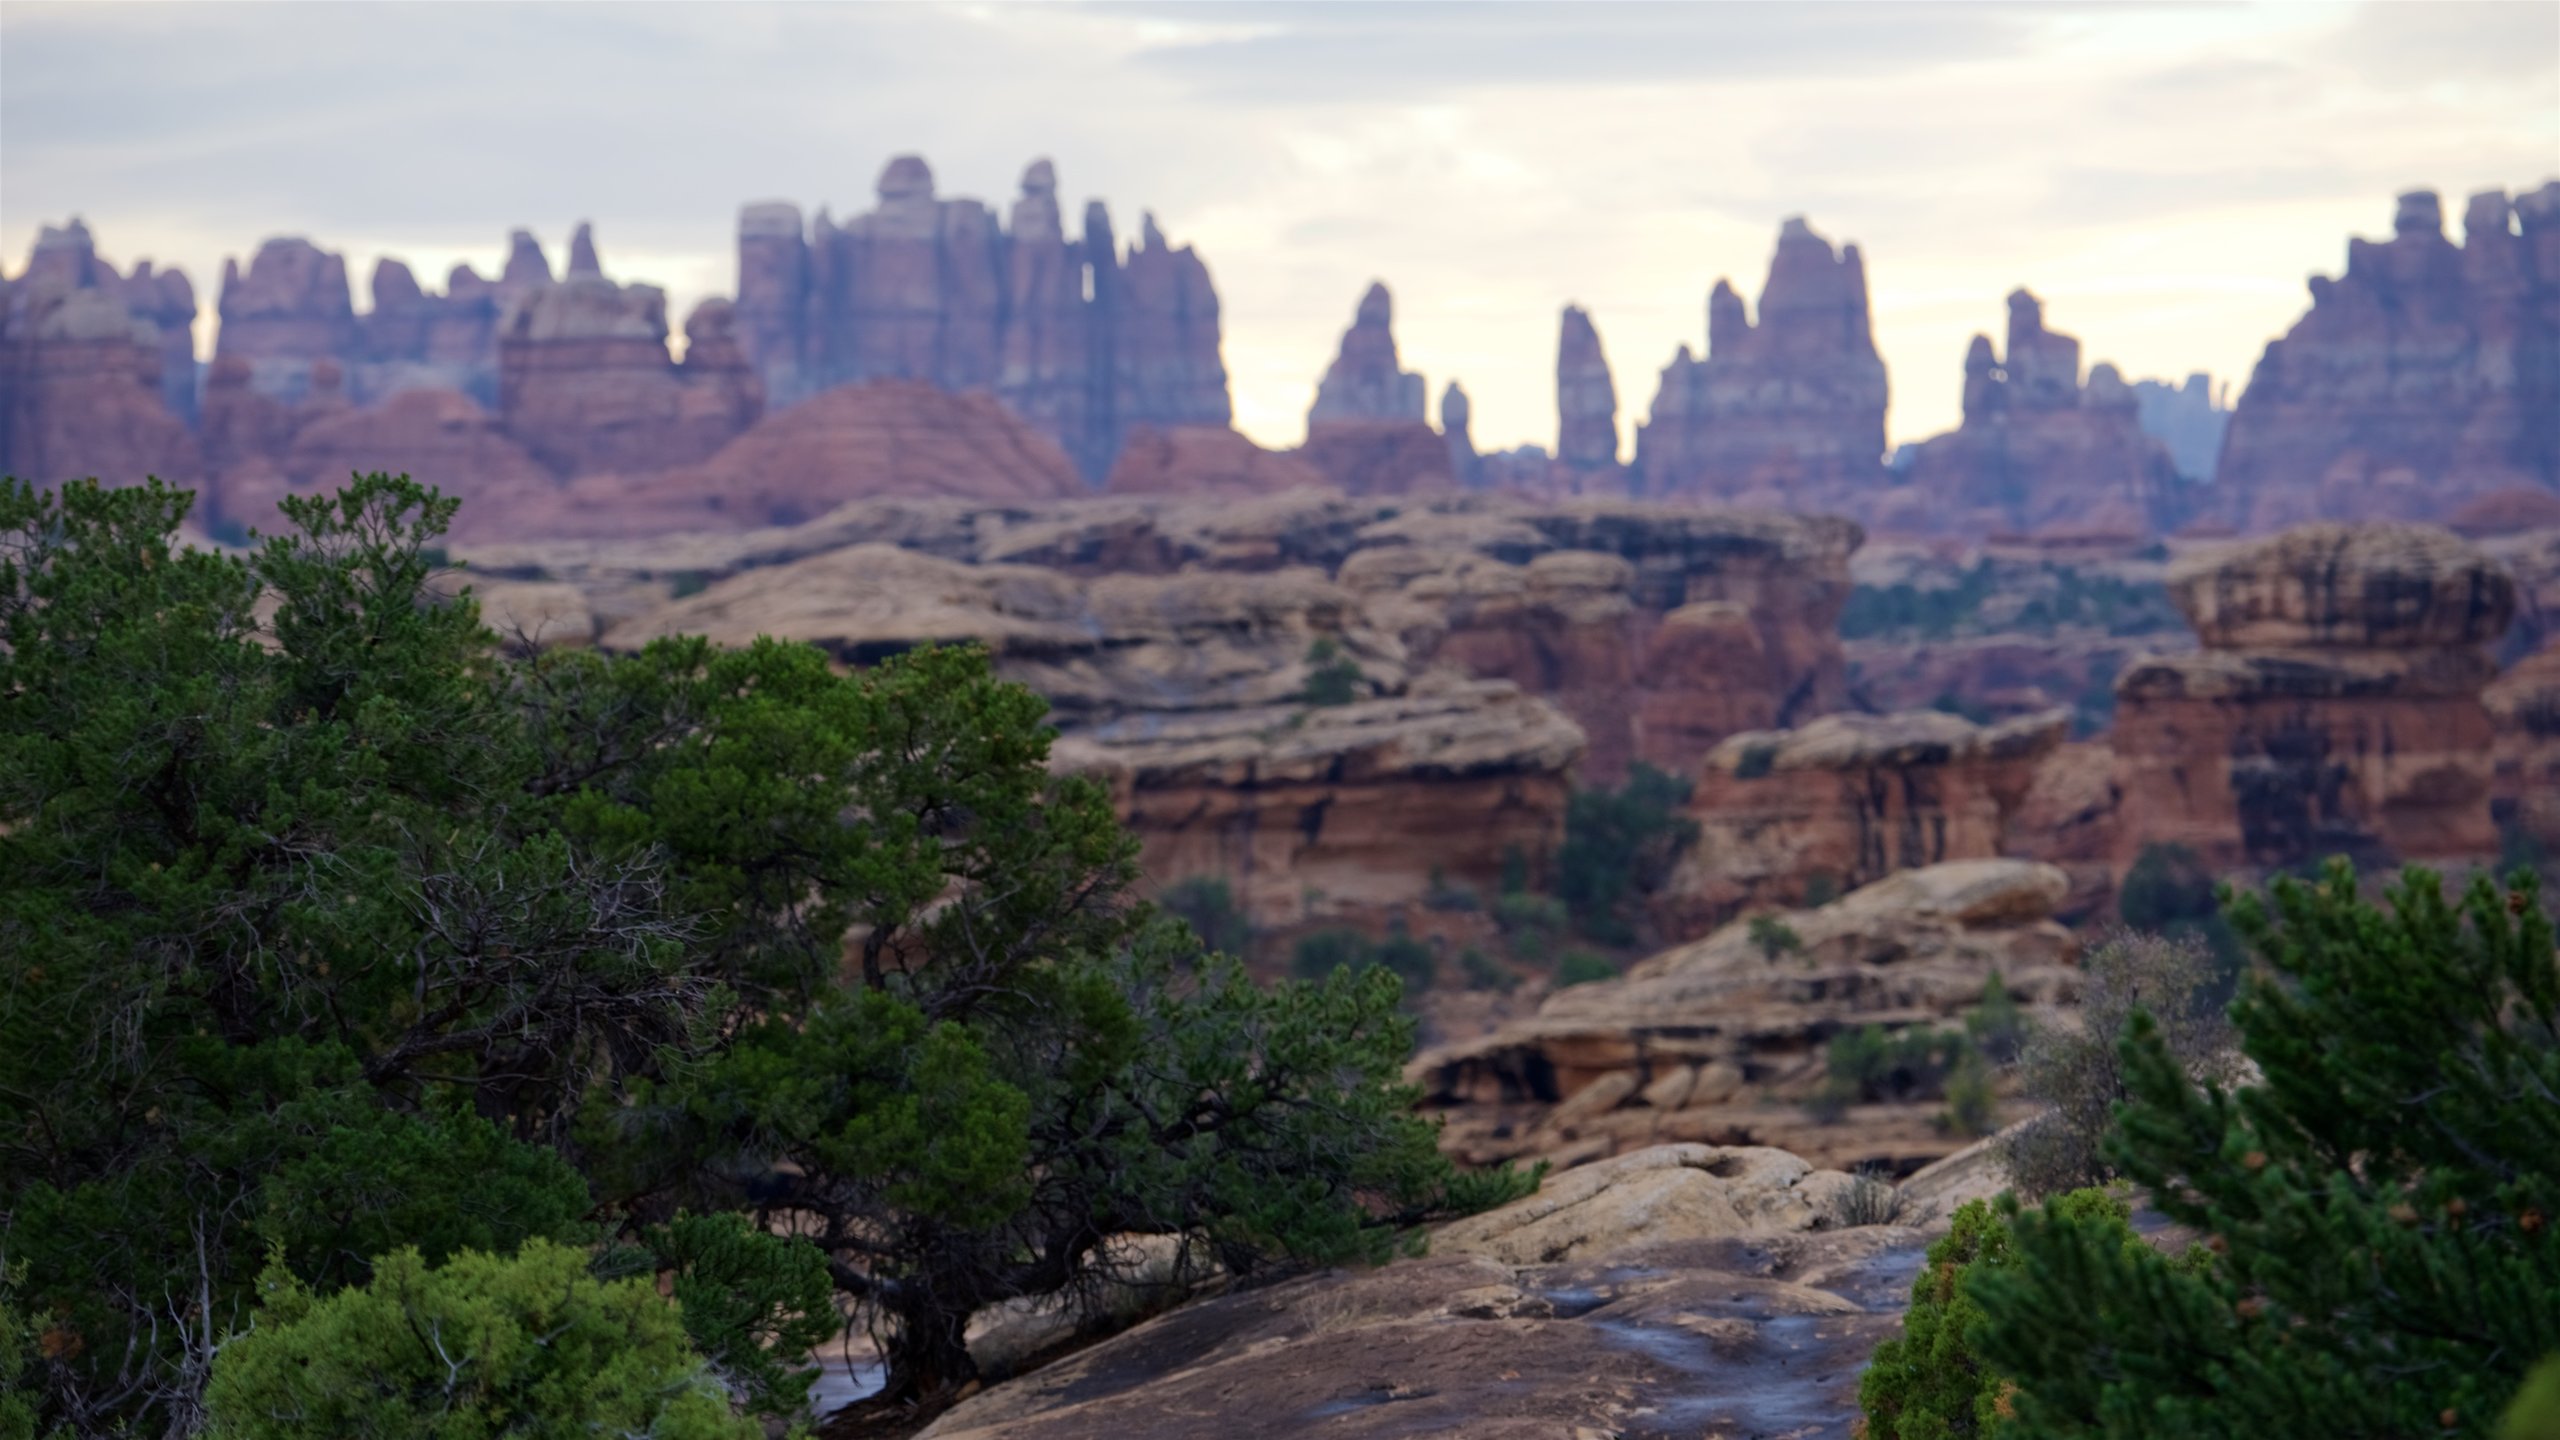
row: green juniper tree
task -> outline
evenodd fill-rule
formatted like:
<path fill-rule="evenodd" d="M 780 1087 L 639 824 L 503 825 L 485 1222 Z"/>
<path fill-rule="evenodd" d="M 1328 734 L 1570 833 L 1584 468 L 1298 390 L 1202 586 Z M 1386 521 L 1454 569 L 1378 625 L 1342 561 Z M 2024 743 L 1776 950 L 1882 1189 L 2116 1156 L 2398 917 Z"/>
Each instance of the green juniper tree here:
<path fill-rule="evenodd" d="M 2552 926 L 2529 874 L 2504 891 L 2483 876 L 2452 901 L 2431 873 L 2404 871 L 2381 908 L 2360 898 L 2352 870 L 2336 861 L 2315 884 L 2280 877 L 2267 900 L 2240 898 L 2231 919 L 2273 973 L 2251 978 L 2232 1015 L 2259 1078 L 2236 1088 L 2196 1083 L 2147 1015 L 2136 1015 L 2123 1048 L 2129 1099 L 2108 1148 L 2113 1164 L 2170 1217 L 2207 1235 L 2202 1263 L 2181 1264 L 2066 1213 L 2018 1214 L 2014 1263 L 1972 1288 L 1985 1317 L 1969 1332 L 1986 1362 L 2017 1385 L 2015 1433 L 2026 1436 L 2490 1435 L 2533 1364 L 2560 1343 L 2560 979 Z"/>
<path fill-rule="evenodd" d="M 1097 785 L 1049 775 L 1041 701 L 994 678 L 977 650 L 923 650 L 848 677 L 807 646 L 659 641 L 638 655 L 503 655 L 468 599 L 440 601 L 427 586 L 454 503 L 403 479 L 369 476 L 335 496 L 286 501 L 287 531 L 233 557 L 173 545 L 189 497 L 162 487 L 0 487 L 0 1266 L 16 1283 L 10 1314 L 44 1317 L 36 1345 L 0 1344 L 0 1391 L 33 1398 L 39 1427 L 93 1435 L 194 1425 L 223 1339 L 247 1323 L 271 1264 L 321 1300 L 377 1280 L 383 1256 L 413 1246 L 420 1266 L 551 1242 L 579 1249 L 603 1275 L 659 1274 L 674 1290 L 686 1330 L 753 1407 L 788 1412 L 825 1290 L 873 1318 L 899 1395 L 932 1402 L 972 1373 L 959 1333 L 977 1306 L 1088 1285 L 1109 1232 L 1191 1235 L 1231 1266 L 1382 1253 L 1421 1216 L 1510 1194 L 1525 1177 L 1455 1177 L 1396 1078 L 1410 1036 L 1383 974 L 1263 991 L 1132 898 L 1134 852 Z M 817 1222 L 811 1237 L 764 1224 L 783 1211 Z"/>

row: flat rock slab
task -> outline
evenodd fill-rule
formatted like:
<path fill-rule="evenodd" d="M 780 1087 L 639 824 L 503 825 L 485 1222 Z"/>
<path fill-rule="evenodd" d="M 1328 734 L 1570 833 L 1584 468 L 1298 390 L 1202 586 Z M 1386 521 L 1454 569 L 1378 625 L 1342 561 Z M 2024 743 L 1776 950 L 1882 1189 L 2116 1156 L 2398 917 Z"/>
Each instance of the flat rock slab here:
<path fill-rule="evenodd" d="M 1637 1244 L 1591 1260 L 1528 1266 L 1447 1254 L 1362 1272 L 1331 1271 L 1203 1300 L 966 1402 L 923 1433 L 923 1440 L 1174 1440 L 1178 1437 L 1477 1437 L 1481 1440 L 1848 1436 L 1855 1416 L 1856 1377 L 1875 1344 L 1895 1328 L 1926 1238 L 1912 1228 L 1873 1229 Z"/>

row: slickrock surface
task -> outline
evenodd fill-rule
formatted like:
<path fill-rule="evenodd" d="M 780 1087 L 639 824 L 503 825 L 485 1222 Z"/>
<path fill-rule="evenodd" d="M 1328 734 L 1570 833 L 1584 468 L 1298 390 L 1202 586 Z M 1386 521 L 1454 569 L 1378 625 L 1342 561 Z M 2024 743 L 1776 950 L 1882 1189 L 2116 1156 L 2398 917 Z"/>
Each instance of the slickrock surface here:
<path fill-rule="evenodd" d="M 2462 243 L 2446 238 L 2442 203 L 2432 190 L 2399 196 L 2392 239 L 2349 241 L 2345 274 L 2311 279 L 2312 307 L 2281 339 L 2267 346 L 2232 417 L 2216 485 L 2230 498 L 2227 519 L 2251 532 L 2323 519 L 2442 521 L 2468 502 L 2511 488 L 2560 491 L 2560 249 L 2560 180 L 2511 199 L 2502 191 L 2483 191 L 2466 202 Z"/>
<path fill-rule="evenodd" d="M 2119 678 L 2115 747 L 2124 843 L 2183 842 L 2218 867 L 2288 865 L 2345 852 L 2375 862 L 2492 857 L 2498 848 L 2491 812 L 2492 734 L 2480 694 L 2496 670 L 2489 652 L 2516 610 L 2516 583 L 2499 563 L 2444 530 L 2406 525 L 2313 525 L 2182 561 L 2169 575 L 2170 590 L 2206 648 L 2137 662 Z"/>
<path fill-rule="evenodd" d="M 1809 876 L 1825 876 L 1835 888 L 1856 888 L 1900 870 L 1954 860 L 1989 859 L 2038 842 L 2042 837 L 2013 835 L 2012 824 L 2043 761 L 2065 738 L 2069 714 L 2053 710 L 1985 727 L 1938 711 L 1884 715 L 1840 714 L 1820 717 L 1794 730 L 1748 732 L 1725 739 L 1706 757 L 1687 810 L 1700 831 L 1653 905 L 1659 923 L 1669 935 L 1699 935 L 1748 908 L 1790 904 L 1802 896 Z"/>
<path fill-rule="evenodd" d="M 1840 1124 L 1824 1125 L 1796 1106 L 1821 1083 L 1825 1041 L 1845 1028 L 1940 1024 L 1974 1006 L 1993 972 L 2021 1002 L 2053 1005 L 2076 994 L 2075 941 L 2050 915 L 2069 893 L 2070 879 L 2053 865 L 1984 858 L 1903 871 L 1816 909 L 1775 912 L 1799 948 L 1771 956 L 1743 921 L 1640 962 L 1622 977 L 1554 992 L 1536 1014 L 1485 1037 L 1425 1051 L 1407 1069 L 1447 1121 L 1443 1145 L 1470 1163 L 1539 1156 L 1570 1164 L 1669 1141 L 1777 1145 L 1819 1161 L 1917 1163 L 1949 1153 L 1965 1142 L 1938 1132 L 1918 1106 L 1856 1106 Z"/>
<path fill-rule="evenodd" d="M 1844 1437 L 1852 1432 L 1857 1374 L 1871 1348 L 1896 1326 L 1928 1235 L 1908 1225 L 1839 1229 L 1819 1198 L 1849 1180 L 1775 1151 L 1682 1144 L 1551 1177 L 1542 1194 L 1443 1230 L 1427 1256 L 1364 1272 L 1331 1271 L 1199 1300 L 966 1401 L 923 1433 L 931 1440 L 1182 1440 L 1213 1433 L 1250 1440 L 1317 1435 L 1535 1440 L 1608 1436 L 1624 1440 L 1691 1440 L 1702 1434 Z"/>

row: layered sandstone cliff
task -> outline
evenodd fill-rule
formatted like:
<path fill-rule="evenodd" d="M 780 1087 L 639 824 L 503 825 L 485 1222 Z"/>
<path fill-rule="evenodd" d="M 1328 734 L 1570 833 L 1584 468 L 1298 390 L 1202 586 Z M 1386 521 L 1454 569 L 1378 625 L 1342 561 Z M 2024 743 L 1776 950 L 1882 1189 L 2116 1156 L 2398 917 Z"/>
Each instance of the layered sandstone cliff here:
<path fill-rule="evenodd" d="M 2044 327 L 2037 297 L 2022 289 L 2010 294 L 2005 348 L 1996 353 L 1988 336 L 1975 335 L 1966 357 L 1961 427 L 1922 444 L 1894 493 L 1878 503 L 1878 525 L 1906 533 L 1990 534 L 2058 530 L 2148 535 L 2164 531 L 2180 509 L 2183 488 L 2169 451 L 2142 429 L 2138 398 L 2112 365 L 2098 364 L 2082 379 L 2079 341 Z"/>
<path fill-rule="evenodd" d="M 2070 716 L 2057 710 L 1984 727 L 1934 710 L 1887 715 L 1835 714 L 1789 730 L 1748 732 L 1725 739 L 1704 758 L 1687 810 L 1700 831 L 1653 902 L 1657 922 L 1668 935 L 1700 935 L 1748 909 L 1796 904 L 1814 887 L 1837 892 L 1865 885 L 1901 869 L 2013 854 L 2013 823 L 2043 762 L 2064 739 Z"/>
<path fill-rule="evenodd" d="M 2143 659 L 2121 675 L 2113 734 L 2123 844 L 2184 843 L 2216 868 L 2299 865 L 2341 852 L 2374 863 L 2485 858 L 2499 849 L 2491 810 L 2494 744 L 2481 692 L 2496 671 L 2489 653 L 2516 609 L 2516 587 L 2503 567 L 2448 532 L 2420 525 L 2310 525 L 2181 561 L 2168 576 L 2171 593 L 2203 644 L 2197 653 Z"/>
<path fill-rule="evenodd" d="M 1638 427 L 1635 464 L 1647 495 L 1715 498 L 1856 513 L 1883 482 L 1884 422 L 1888 393 L 1885 366 L 1873 343 L 1863 259 L 1854 243 L 1836 250 L 1799 217 L 1785 221 L 1754 319 L 1729 283 L 1719 279 L 1709 300 L 1707 352 L 1694 359 L 1685 345 L 1664 372 L 1647 421 Z"/>
<path fill-rule="evenodd" d="M 1978 1003 L 1995 972 L 2014 998 L 2032 1004 L 2059 1004 L 2076 994 L 2076 944 L 2050 916 L 2069 886 L 2060 870 L 2032 862 L 1986 858 L 1904 871 L 1819 907 L 1778 911 L 1770 917 L 1796 938 L 1793 950 L 1773 951 L 1743 922 L 1646 959 L 1618 979 L 1573 986 L 1551 994 L 1535 1014 L 1484 1037 L 1423 1052 L 1407 1069 L 1445 1123 L 1443 1146 L 1471 1164 L 1539 1157 L 1567 1165 L 1667 1142 L 1780 1145 L 1839 1162 L 1877 1160 L 1907 1166 L 1947 1154 L 1966 1142 L 1935 1130 L 1922 1107 L 1862 1106 L 1847 1126 L 1827 1125 L 1793 1103 L 1810 1099 L 1823 1080 L 1826 1041 L 1865 1023 L 1892 1030 L 1952 1020 Z"/>
<path fill-rule="evenodd" d="M 1007 227 L 979 200 L 939 198 L 925 161 L 905 155 L 892 161 L 878 182 L 876 209 L 838 224 L 823 210 L 805 225 L 797 207 L 776 201 L 750 205 L 740 214 L 737 310 L 741 345 L 778 408 L 834 386 L 876 379 L 915 379 L 952 391 L 990 391 L 1065 450 L 1090 481 L 1107 474 L 1132 429 L 1226 425 L 1230 419 L 1216 296 L 1204 263 L 1189 247 L 1171 247 L 1149 215 L 1125 254 L 1099 201 L 1088 205 L 1078 239 L 1064 234 L 1053 165 L 1041 159 L 1027 169 Z"/>
<path fill-rule="evenodd" d="M 2444 235 L 2442 205 L 2433 191 L 2400 196 L 2391 240 L 2350 240 L 2345 274 L 2311 279 L 2312 307 L 2281 339 L 2268 344 L 2230 421 L 2216 484 L 2228 495 L 2227 518 L 2248 531 L 2266 531 L 2310 520 L 2399 519 L 2439 522 L 2467 502 L 2508 488 L 2560 489 L 2560 247 L 2560 181 L 2510 200 L 2502 190 L 2475 194 L 2464 207 L 2464 238 L 2458 246 Z"/>
<path fill-rule="evenodd" d="M 1504 683 L 1420 674 L 1396 637 L 1375 627 L 1356 596 L 1311 568 L 1081 578 L 1043 567 L 995 562 L 970 565 L 888 545 L 856 545 L 741 574 L 607 633 L 605 645 L 632 649 L 661 634 L 699 633 L 729 645 L 767 634 L 816 644 L 849 663 L 865 663 L 921 643 L 972 640 L 987 644 L 1001 673 L 1046 695 L 1062 732 L 1053 763 L 1107 781 L 1157 883 L 1209 875 L 1225 880 L 1248 918 L 1266 929 L 1345 922 L 1383 928 L 1387 916 L 1419 907 L 1437 876 L 1492 888 L 1508 853 L 1545 854 L 1560 840 L 1568 773 L 1583 744 L 1579 730 L 1552 707 Z M 1304 700 L 1320 639 L 1357 672 L 1351 703 L 1315 705 Z"/>

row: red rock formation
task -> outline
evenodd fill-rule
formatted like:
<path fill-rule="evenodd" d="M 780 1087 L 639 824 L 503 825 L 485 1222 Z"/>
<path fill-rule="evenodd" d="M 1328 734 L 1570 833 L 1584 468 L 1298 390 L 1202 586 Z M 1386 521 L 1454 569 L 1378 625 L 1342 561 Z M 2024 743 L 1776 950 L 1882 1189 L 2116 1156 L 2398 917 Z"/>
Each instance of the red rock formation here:
<path fill-rule="evenodd" d="M 2459 247 L 2444 237 L 2439 198 L 2426 190 L 2400 196 L 2392 240 L 2350 240 L 2344 276 L 2311 279 L 2312 309 L 2264 353 L 2232 417 L 2217 478 L 2234 523 L 2256 532 L 2314 519 L 2438 519 L 2464 502 L 2515 486 L 2560 490 L 2560 183 L 2552 182 L 2513 201 L 2497 190 L 2471 197 Z"/>
<path fill-rule="evenodd" d="M 2007 850 L 2011 817 L 2023 804 L 2042 760 L 2060 744 L 2068 725 L 2068 713 L 2056 711 L 1986 727 L 1930 710 L 1884 716 L 1828 715 L 1794 730 L 1746 732 L 1723 740 L 1702 765 L 1688 808 L 1701 833 L 1654 902 L 1654 916 L 1667 936 L 1702 935 L 1749 908 L 1799 904 L 1815 876 L 1827 877 L 1836 892 L 1865 885 L 1896 871 L 1948 861 L 1995 858 Z"/>
<path fill-rule="evenodd" d="M 2199 653 L 2139 660 L 2119 676 L 2113 740 L 2121 798 L 2120 864 L 2149 843 L 2184 843 L 2217 868 L 2293 865 L 2343 852 L 2375 861 L 2482 858 L 2498 850 L 2491 809 L 2492 731 L 2480 694 L 2496 668 L 2485 651 L 2507 628 L 2516 604 L 2516 585 L 2503 568 L 2448 532 L 2430 527 L 2312 525 L 2180 562 L 2170 570 L 2169 589 L 2205 647 Z"/>
<path fill-rule="evenodd" d="M 1081 479 L 1056 445 L 985 394 L 953 394 L 921 381 L 884 381 L 832 389 L 794 407 L 765 417 L 702 462 L 670 470 L 637 484 L 605 474 L 572 485 L 553 503 L 519 521 L 524 534 L 613 536 L 796 524 L 858 499 L 874 497 L 944 497 L 996 501 L 1052 499 L 1086 493 Z"/>
<path fill-rule="evenodd" d="M 1321 476 L 1324 482 L 1353 495 L 1408 495 L 1441 492 L 1455 488 L 1448 446 L 1440 434 L 1421 420 L 1343 420 L 1328 420 L 1312 426 L 1304 446 L 1289 454 Z"/>
<path fill-rule="evenodd" d="M 1457 381 L 1452 380 L 1444 390 L 1440 408 L 1440 430 L 1448 448 L 1452 474 L 1463 488 L 1480 488 L 1482 479 L 1480 463 L 1470 434 L 1471 406 L 1467 395 Z"/>
<path fill-rule="evenodd" d="M 237 355 L 250 362 L 252 386 L 263 392 L 289 399 L 298 397 L 308 385 L 312 364 L 324 360 L 343 363 L 357 355 L 359 330 L 342 257 L 297 236 L 264 241 L 244 274 L 235 261 L 226 260 L 219 302 L 215 356 Z"/>
<path fill-rule="evenodd" d="M 1615 469 L 1619 456 L 1616 394 L 1599 338 L 1586 311 L 1569 305 L 1562 315 L 1557 372 L 1559 430 L 1556 457 L 1564 466 L 1582 470 Z"/>
<path fill-rule="evenodd" d="M 1027 169 L 1009 233 L 975 200 L 940 200 L 925 162 L 911 155 L 894 160 L 880 181 L 878 209 L 838 227 L 823 211 L 804 230 L 798 209 L 778 201 L 750 205 L 741 214 L 739 241 L 739 339 L 776 405 L 790 404 L 834 385 L 876 378 L 916 378 L 953 391 L 990 389 L 1065 448 L 1089 478 L 1103 477 L 1131 429 L 1227 424 L 1231 418 L 1219 345 L 1217 302 L 1205 267 L 1188 247 L 1172 248 L 1148 216 L 1138 245 L 1121 257 L 1104 207 L 1088 205 L 1080 241 L 1063 236 L 1054 168 L 1044 159 Z"/>
<path fill-rule="evenodd" d="M 1214 495 L 1246 498 L 1326 483 L 1326 475 L 1296 456 L 1263 450 L 1242 434 L 1224 427 L 1190 426 L 1166 430 L 1143 428 L 1131 432 L 1103 488 L 1110 494 L 1153 495 Z"/>
<path fill-rule="evenodd" d="M 726 301 L 704 301 L 688 321 L 688 333 L 703 349 L 679 368 L 668 357 L 664 295 L 653 286 L 619 286 L 602 276 L 586 226 L 579 226 L 579 257 L 565 279 L 533 289 L 511 303 L 500 325 L 500 418 L 506 432 L 559 475 L 648 473 L 705 459 L 752 423 L 763 407 L 760 388 L 735 342 L 732 311 Z"/>
<path fill-rule="evenodd" d="M 1392 298 L 1383 283 L 1374 281 L 1360 300 L 1353 325 L 1344 333 L 1337 355 L 1321 379 L 1308 419 L 1310 437 L 1321 424 L 1344 421 L 1423 421 L 1426 402 L 1423 376 L 1400 370 L 1392 329 Z"/>
<path fill-rule="evenodd" d="M 1735 497 L 1758 492 L 1792 500 L 1802 508 L 1863 496 L 1881 486 L 1887 383 L 1884 365 L 1872 342 L 1863 262 L 1854 243 L 1836 252 L 1799 217 L 1784 223 L 1754 324 L 1731 285 L 1720 280 L 1709 301 L 1709 347 L 1704 359 L 1693 359 L 1685 346 L 1663 374 L 1647 423 L 1639 427 L 1635 462 L 1649 495 Z"/>
<path fill-rule="evenodd" d="M 521 534 L 525 515 L 538 514 L 560 482 L 527 452 L 503 434 L 494 419 L 468 397 L 454 391 L 419 389 L 398 392 L 371 406 L 318 410 L 306 404 L 303 414 L 284 417 L 292 436 L 279 450 L 255 455 L 225 472 L 220 491 L 222 519 L 236 527 L 278 528 L 275 504 L 289 494 L 327 493 L 346 483 L 351 474 L 384 469 L 397 470 L 463 501 L 452 528 L 457 540 Z"/>
<path fill-rule="evenodd" d="M 1976 535 L 2030 532 L 2063 527 L 2145 534 L 2166 528 L 2179 490 L 2176 468 L 2165 447 L 2141 430 L 2136 396 L 2112 365 L 2098 364 L 2081 383 L 2078 340 L 2043 327 L 2040 302 L 2023 288 L 2010 294 L 2005 361 L 1995 355 L 1989 338 L 1975 335 L 1966 357 L 1962 427 L 1924 443 L 1878 521 L 1902 532 Z"/>
<path fill-rule="evenodd" d="M 87 229 L 76 221 L 65 227 L 43 227 L 26 272 L 0 289 L 0 472 L 43 485 L 93 476 L 111 484 L 131 484 L 153 475 L 176 484 L 195 484 L 202 476 L 202 453 L 181 419 L 166 403 L 164 381 L 171 351 L 166 327 L 179 298 L 189 294 L 182 274 L 153 275 L 145 264 L 128 280 L 96 256 Z M 132 298 L 145 300 L 150 308 L 136 315 Z"/>
<path fill-rule="evenodd" d="M 2493 811 L 2504 834 L 2520 834 L 2548 855 L 2560 853 L 2560 646 L 2548 646 L 2532 653 L 2495 680 L 2485 691 L 2482 700 L 2493 725 L 2494 783 Z"/>

